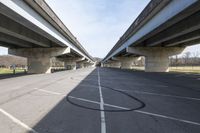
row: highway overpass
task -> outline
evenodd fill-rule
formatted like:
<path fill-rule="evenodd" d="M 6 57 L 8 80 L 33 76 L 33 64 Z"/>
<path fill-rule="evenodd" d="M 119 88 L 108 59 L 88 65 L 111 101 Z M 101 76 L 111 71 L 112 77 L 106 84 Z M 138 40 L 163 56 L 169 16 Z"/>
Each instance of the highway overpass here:
<path fill-rule="evenodd" d="M 8 53 L 14 55 L 20 56 L 27 57 L 28 61 L 28 72 L 33 73 L 50 73 L 51 69 L 51 58 L 54 57 L 65 62 L 65 65 L 71 65 L 75 69 L 77 64 L 82 67 L 90 65 L 94 63 L 93 59 L 81 45 L 78 41 L 67 28 L 58 17 L 47 4 L 44 0 L 0 0 L 0 45 L 9 48 Z"/>
<path fill-rule="evenodd" d="M 169 57 L 174 55 L 179 54 L 183 51 L 185 47 L 196 44 L 200 43 L 200 1 L 198 0 L 152 0 L 146 7 L 133 23 L 123 35 L 102 61 L 102 65 L 106 67 L 113 67 L 130 68 L 133 62 L 141 56 L 145 56 L 145 71 L 150 72 L 167 72 L 169 64 Z"/>

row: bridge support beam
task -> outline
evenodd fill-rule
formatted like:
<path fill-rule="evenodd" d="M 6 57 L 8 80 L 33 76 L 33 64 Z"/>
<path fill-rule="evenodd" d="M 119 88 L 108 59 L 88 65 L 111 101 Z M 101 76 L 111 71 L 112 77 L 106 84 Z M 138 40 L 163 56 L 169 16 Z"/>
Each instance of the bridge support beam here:
<path fill-rule="evenodd" d="M 51 73 L 51 58 L 53 57 L 67 53 L 70 51 L 69 48 L 21 48 L 19 49 L 9 49 L 8 52 L 10 54 L 18 56 L 26 57 L 28 60 L 28 73 L 38 73 L 36 74 L 43 73 Z"/>
<path fill-rule="evenodd" d="M 145 71 L 148 72 L 168 72 L 169 70 L 169 56 L 171 56 L 179 54 L 183 51 L 185 47 L 128 47 L 127 50 L 128 53 L 130 53 L 145 56 Z"/>
<path fill-rule="evenodd" d="M 78 67 L 80 68 L 84 68 L 89 66 L 90 64 L 90 62 L 86 59 L 82 58 L 84 59 L 78 61 L 77 64 Z"/>

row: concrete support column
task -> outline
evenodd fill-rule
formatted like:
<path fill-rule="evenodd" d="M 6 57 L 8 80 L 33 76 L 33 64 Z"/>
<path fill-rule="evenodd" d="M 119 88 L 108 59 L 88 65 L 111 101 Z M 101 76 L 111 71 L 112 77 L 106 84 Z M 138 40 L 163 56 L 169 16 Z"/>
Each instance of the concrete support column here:
<path fill-rule="evenodd" d="M 112 59 L 119 61 L 121 65 L 120 64 L 121 69 L 132 69 L 132 67 L 134 64 L 134 62 L 139 58 L 137 57 L 115 57 Z"/>
<path fill-rule="evenodd" d="M 169 70 L 169 54 L 168 56 L 167 52 L 161 52 L 163 53 L 158 52 L 156 53 L 152 54 L 154 53 L 147 55 L 149 56 L 145 56 L 145 71 L 148 72 L 168 72 Z"/>
<path fill-rule="evenodd" d="M 64 62 L 64 65 L 66 69 L 75 70 L 79 67 L 78 66 L 80 67 L 80 63 L 82 67 L 84 65 L 82 63 L 84 62 L 85 58 L 77 57 L 61 57 L 57 59 L 61 60 L 60 61 Z"/>
<path fill-rule="evenodd" d="M 64 67 L 67 69 L 72 70 L 76 70 L 77 69 L 77 65 L 76 61 L 77 63 L 77 58 L 63 58 L 62 60 L 64 63 Z"/>
<path fill-rule="evenodd" d="M 28 67 L 28 73 L 51 73 L 51 59 L 48 57 L 41 57 L 37 58 L 33 57 L 28 57 L 27 59 L 28 63 L 27 61 Z"/>
<path fill-rule="evenodd" d="M 78 61 L 77 63 L 80 68 L 84 68 L 89 66 L 89 61 L 87 59 L 83 58 L 83 59 Z"/>
<path fill-rule="evenodd" d="M 84 63 L 84 68 L 85 68 L 89 67 L 89 63 L 85 62 L 87 63 Z"/>
<path fill-rule="evenodd" d="M 148 72 L 168 72 L 169 70 L 169 56 L 171 56 L 179 54 L 183 51 L 185 47 L 129 47 L 128 49 L 127 47 L 127 52 L 129 53 L 138 54 L 136 55 L 141 55 L 145 56 L 145 71 Z"/>
<path fill-rule="evenodd" d="M 121 69 L 132 69 L 132 62 L 121 62 Z"/>
<path fill-rule="evenodd" d="M 92 67 L 94 64 L 95 63 L 89 62 L 85 62 L 84 65 L 84 67 Z"/>
<path fill-rule="evenodd" d="M 59 55 L 64 54 L 69 52 L 69 49 L 67 48 L 21 48 L 19 49 L 9 49 L 8 52 L 10 54 L 18 56 L 26 57 L 28 60 L 28 73 L 51 73 L 51 58 Z"/>
<path fill-rule="evenodd" d="M 109 67 L 109 64 L 107 63 L 102 63 L 102 67 Z"/>
<path fill-rule="evenodd" d="M 76 68 L 76 62 L 75 61 L 73 62 L 65 61 L 64 64 L 65 68 L 68 68 L 72 70 L 76 70 L 77 66 Z"/>
<path fill-rule="evenodd" d="M 108 67 L 115 68 L 120 68 L 120 62 L 118 61 L 112 61 L 114 60 L 108 62 Z"/>
<path fill-rule="evenodd" d="M 77 68 L 77 66 L 76 61 L 66 61 L 65 60 L 64 65 L 66 69 L 76 70 Z"/>
<path fill-rule="evenodd" d="M 82 62 L 80 63 L 78 63 L 79 68 L 84 68 L 84 63 Z"/>
<path fill-rule="evenodd" d="M 111 65 L 107 63 L 108 64 L 104 64 L 106 65 L 104 66 L 109 68 L 110 66 Z"/>

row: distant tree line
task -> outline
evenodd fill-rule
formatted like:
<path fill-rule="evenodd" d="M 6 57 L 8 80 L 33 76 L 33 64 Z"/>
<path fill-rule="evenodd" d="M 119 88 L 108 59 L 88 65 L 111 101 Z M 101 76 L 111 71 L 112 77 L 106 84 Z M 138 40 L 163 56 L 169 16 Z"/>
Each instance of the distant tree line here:
<path fill-rule="evenodd" d="M 138 60 L 134 61 L 133 65 L 134 63 L 134 66 L 144 66 L 145 64 L 145 57 L 143 56 Z"/>
<path fill-rule="evenodd" d="M 102 58 L 94 57 L 93 58 L 96 63 L 96 67 L 97 65 L 98 67 L 102 65 L 101 64 Z"/>
<path fill-rule="evenodd" d="M 200 66 L 200 53 L 198 52 L 187 52 L 183 54 L 184 55 L 178 56 L 178 55 L 170 57 L 170 66 Z M 134 66 L 144 66 L 145 64 L 145 57 L 141 56 L 143 57 L 139 58 L 141 59 L 134 62 Z"/>
<path fill-rule="evenodd" d="M 22 57 L 15 56 L 9 55 L 3 55 L 1 56 L 0 57 L 0 68 L 10 68 L 14 66 L 16 67 L 20 67 L 25 68 L 27 65 L 27 59 Z M 62 67 L 64 66 L 63 62 L 60 61 L 55 58 L 53 58 L 51 59 L 52 67 Z"/>
<path fill-rule="evenodd" d="M 10 68 L 14 66 L 16 67 L 20 67 L 25 68 L 27 65 L 27 59 L 22 57 L 13 56 L 9 55 L 3 55 L 1 56 L 0 57 L 0 68 Z"/>
<path fill-rule="evenodd" d="M 180 56 L 176 56 L 170 57 L 170 66 L 200 66 L 200 53 L 198 52 L 187 52 Z M 22 57 L 15 56 L 9 55 L 4 55 L 0 56 L 0 68 L 9 68 L 13 66 L 14 65 L 16 67 L 20 67 L 25 68 L 27 65 L 27 59 Z M 62 67 L 64 66 L 63 62 L 60 61 L 55 58 L 52 58 L 52 66 L 56 67 L 57 66 Z M 141 57 L 140 60 L 135 61 L 134 64 L 136 66 L 144 66 L 145 62 L 145 58 L 143 57 Z M 99 58 L 95 58 L 94 57 L 95 61 L 99 62 L 102 60 Z"/>
<path fill-rule="evenodd" d="M 174 56 L 170 58 L 170 65 L 173 66 L 200 66 L 200 53 L 198 52 L 190 53 L 192 52 L 187 52 L 183 54 L 184 55 L 180 57 L 178 56 Z"/>

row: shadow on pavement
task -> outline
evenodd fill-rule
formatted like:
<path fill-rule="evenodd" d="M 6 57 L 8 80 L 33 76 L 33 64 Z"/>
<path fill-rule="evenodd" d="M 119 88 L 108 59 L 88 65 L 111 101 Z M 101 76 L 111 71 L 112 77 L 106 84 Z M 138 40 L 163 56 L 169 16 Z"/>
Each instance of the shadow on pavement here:
<path fill-rule="evenodd" d="M 17 73 L 15 74 L 0 74 L 0 81 L 2 79 L 13 78 L 22 76 L 31 75 L 33 74 L 21 73 Z"/>
<path fill-rule="evenodd" d="M 162 72 L 151 72 L 137 71 L 125 69 L 111 68 L 107 68 L 107 69 L 116 71 L 125 72 L 130 72 L 130 74 L 132 73 L 139 78 L 147 79 L 149 80 L 156 81 L 170 85 L 171 85 L 184 88 L 187 89 L 195 90 L 196 91 L 200 91 L 200 74 L 192 74 L 182 73 L 168 72 L 170 73 Z"/>
<path fill-rule="evenodd" d="M 100 121 L 99 112 L 78 107 L 71 104 L 67 101 L 66 96 L 64 96 L 62 100 L 47 113 L 33 128 L 33 129 L 39 133 L 87 133 L 91 132 L 95 133 L 99 133 L 100 125 Z M 97 75 L 96 70 L 94 70 L 80 83 L 74 88 L 72 90 L 69 94 L 72 96 L 80 97 L 85 98 L 90 97 L 91 101 L 92 100 L 98 101 L 99 97 L 98 98 L 98 93 L 95 93 L 99 90 L 93 88 L 93 89 L 90 88 L 88 89 L 87 85 L 94 84 L 92 85 L 97 85 Z M 97 108 L 100 106 L 99 105 L 75 100 L 74 102 L 79 102 L 79 103 L 92 108 Z M 78 81 L 80 80 L 75 78 L 77 77 L 74 77 L 70 79 L 74 82 Z M 85 87 L 80 85 L 84 84 L 86 86 Z M 30 133 L 32 133 L 31 130 Z M 93 128 L 96 127 L 98 128 Z"/>
<path fill-rule="evenodd" d="M 100 105 L 98 104 L 100 101 L 98 81 L 98 76 L 97 69 L 95 69 L 85 78 L 70 92 L 50 111 L 33 127 L 34 130 L 40 133 L 100 133 L 101 125 L 100 109 Z M 113 95 L 115 102 L 119 97 L 117 96 L 121 96 L 121 101 L 122 103 L 124 99 L 126 103 L 130 100 L 131 101 L 129 105 L 126 105 L 134 108 L 129 110 L 114 110 L 112 107 L 110 110 L 106 110 L 104 111 L 113 112 L 122 112 L 131 111 L 137 109 L 143 108 L 144 106 L 142 102 L 142 100 L 140 104 L 140 100 L 130 95 L 119 93 L 121 92 L 116 92 L 112 90 L 113 88 L 109 89 L 109 88 L 105 90 L 108 91 L 113 94 L 112 97 Z M 84 99 L 86 100 L 93 101 L 93 102 L 84 101 L 79 99 Z M 79 80 L 75 78 L 72 78 L 72 80 L 77 81 Z M 109 95 L 105 96 L 106 95 L 103 91 L 105 97 L 110 97 Z M 112 100 L 111 103 L 112 105 Z"/>
<path fill-rule="evenodd" d="M 71 89 L 72 91 L 67 94 L 67 96 L 64 96 L 62 100 L 55 106 L 42 118 L 32 128 L 39 133 L 100 133 L 101 129 L 100 104 L 99 106 L 100 100 L 98 82 L 98 76 L 97 69 L 95 69 L 82 80 L 75 88 Z M 199 84 L 193 77 L 189 78 L 191 75 L 186 75 L 166 73 L 152 73 L 136 72 L 127 70 L 104 68 L 104 72 L 101 72 L 102 80 L 101 85 L 104 99 L 105 103 L 110 103 L 108 104 L 120 106 L 127 108 L 138 107 L 141 103 L 136 100 L 130 100 L 131 96 L 129 97 L 126 95 L 113 91 L 114 88 L 109 88 L 106 83 L 107 78 L 104 76 L 110 71 L 118 71 L 117 75 L 124 76 L 140 78 L 144 80 L 147 79 L 150 81 L 167 82 L 167 84 L 170 84 L 178 86 L 184 86 L 188 89 L 192 88 L 198 90 Z M 72 82 L 81 80 L 76 77 L 71 78 Z M 120 78 L 115 75 L 109 75 L 111 79 Z M 116 112 L 111 108 L 105 108 L 111 110 L 107 112 Z M 128 110 L 120 110 L 120 111 L 125 113 Z M 140 98 L 139 101 L 143 102 Z M 145 106 L 145 102 L 144 104 L 143 108 Z M 119 115 L 118 113 L 114 115 Z"/>

